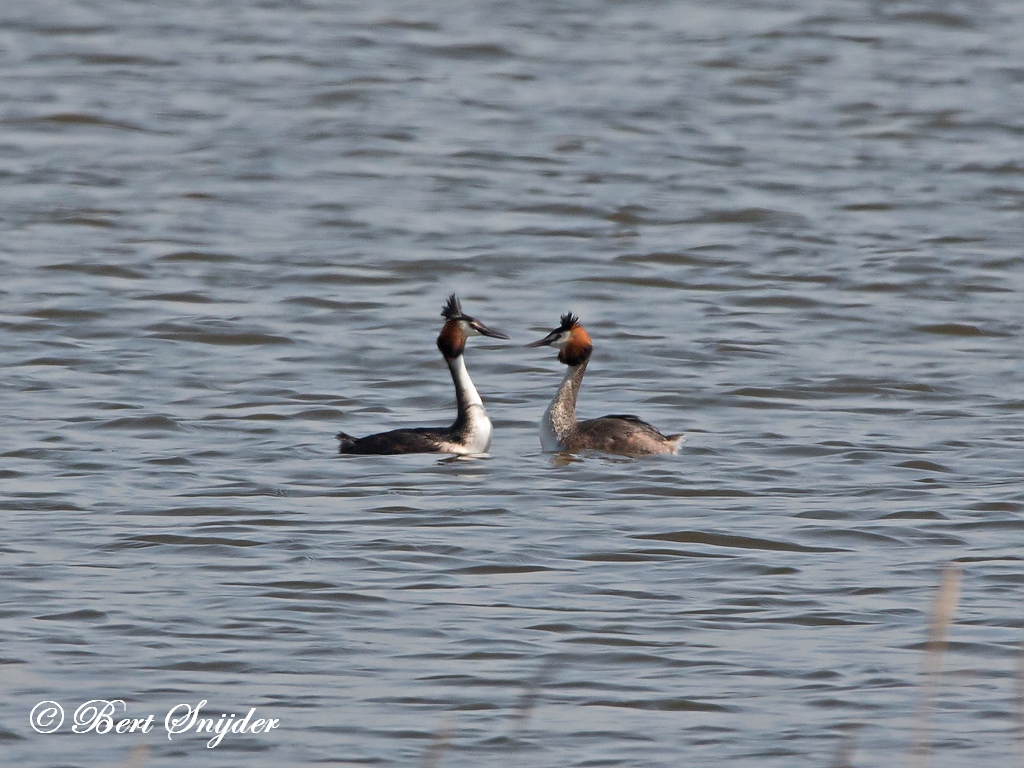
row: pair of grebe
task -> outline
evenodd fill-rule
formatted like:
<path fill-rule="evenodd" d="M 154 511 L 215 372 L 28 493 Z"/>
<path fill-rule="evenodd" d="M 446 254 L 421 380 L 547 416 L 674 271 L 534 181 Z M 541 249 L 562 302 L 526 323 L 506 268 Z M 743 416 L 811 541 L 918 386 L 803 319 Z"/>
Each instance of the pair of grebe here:
<path fill-rule="evenodd" d="M 527 347 L 550 346 L 558 349 L 558 360 L 569 369 L 544 415 L 540 432 L 542 449 L 553 452 L 577 452 L 592 451 L 631 456 L 676 453 L 683 439 L 683 434 L 665 436 L 652 426 L 633 415 L 612 415 L 581 421 L 576 418 L 576 402 L 582 380 L 593 349 L 592 340 L 575 315 L 568 313 L 561 317 L 560 326 Z M 442 312 L 445 322 L 437 340 L 437 346 L 449 368 L 455 386 L 458 412 L 455 422 L 448 428 L 406 428 L 356 438 L 342 432 L 337 435 L 340 442 L 339 453 L 347 454 L 449 453 L 459 455 L 485 454 L 491 443 L 493 429 L 480 396 L 470 378 L 464 360 L 465 345 L 469 336 L 479 335 L 508 340 L 508 335 L 488 327 L 478 320 L 463 313 L 460 301 L 452 294 Z"/>

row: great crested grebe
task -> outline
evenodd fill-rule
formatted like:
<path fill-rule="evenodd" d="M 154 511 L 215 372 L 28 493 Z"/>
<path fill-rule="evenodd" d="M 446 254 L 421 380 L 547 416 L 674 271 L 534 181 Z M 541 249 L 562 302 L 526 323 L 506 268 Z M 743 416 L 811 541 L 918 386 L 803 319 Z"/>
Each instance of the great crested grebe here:
<path fill-rule="evenodd" d="M 553 346 L 559 350 L 558 360 L 568 366 L 568 370 L 555 396 L 544 414 L 540 432 L 542 448 L 546 451 L 564 451 L 577 452 L 590 450 L 623 455 L 634 456 L 677 452 L 685 436 L 681 434 L 667 436 L 634 415 L 611 415 L 577 422 L 575 409 L 579 389 L 593 349 L 592 341 L 576 315 L 568 313 L 561 316 L 561 324 L 542 339 L 526 345 L 530 347 Z"/>
<path fill-rule="evenodd" d="M 489 328 L 478 320 L 464 314 L 458 299 L 452 293 L 441 314 L 446 320 L 436 343 L 450 370 L 456 392 L 458 415 L 451 427 L 430 428 L 426 427 L 399 429 L 357 438 L 342 432 L 336 435 L 340 442 L 339 454 L 372 454 L 449 453 L 461 455 L 483 454 L 489 449 L 492 437 L 492 425 L 485 411 L 482 400 L 468 374 L 463 355 L 467 339 L 471 335 L 479 334 L 500 339 L 510 339 L 506 334 Z"/>

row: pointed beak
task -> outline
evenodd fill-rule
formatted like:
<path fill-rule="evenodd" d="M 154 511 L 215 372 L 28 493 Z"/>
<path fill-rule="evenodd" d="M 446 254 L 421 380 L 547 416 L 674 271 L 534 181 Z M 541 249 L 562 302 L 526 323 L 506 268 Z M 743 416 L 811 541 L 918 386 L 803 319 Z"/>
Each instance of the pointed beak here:
<path fill-rule="evenodd" d="M 537 341 L 526 344 L 525 347 L 531 347 L 550 346 L 553 342 L 557 340 L 559 333 L 557 329 L 552 331 L 545 337 Z"/>
<path fill-rule="evenodd" d="M 495 338 L 507 340 L 511 338 L 508 335 L 501 331 L 489 328 L 481 322 L 473 318 L 466 318 L 471 328 L 482 335 Z"/>

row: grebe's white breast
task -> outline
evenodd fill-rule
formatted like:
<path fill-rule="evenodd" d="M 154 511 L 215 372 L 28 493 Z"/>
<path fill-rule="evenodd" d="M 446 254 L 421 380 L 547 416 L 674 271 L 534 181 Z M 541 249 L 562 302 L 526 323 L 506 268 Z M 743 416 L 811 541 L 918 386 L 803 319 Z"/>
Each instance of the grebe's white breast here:
<path fill-rule="evenodd" d="M 453 452 L 463 455 L 482 454 L 487 452 L 491 444 L 493 433 L 493 426 L 482 405 L 474 405 L 469 408 L 468 414 L 469 420 L 469 428 L 464 444 L 457 446 L 453 445 Z"/>
<path fill-rule="evenodd" d="M 482 454 L 487 452 L 491 444 L 493 433 L 493 426 L 485 410 L 483 402 L 470 377 L 463 356 L 459 355 L 456 359 L 448 362 L 458 390 L 462 392 L 464 402 L 460 420 L 465 419 L 465 424 L 460 431 L 460 442 L 448 444 L 445 450 L 462 455 Z"/>

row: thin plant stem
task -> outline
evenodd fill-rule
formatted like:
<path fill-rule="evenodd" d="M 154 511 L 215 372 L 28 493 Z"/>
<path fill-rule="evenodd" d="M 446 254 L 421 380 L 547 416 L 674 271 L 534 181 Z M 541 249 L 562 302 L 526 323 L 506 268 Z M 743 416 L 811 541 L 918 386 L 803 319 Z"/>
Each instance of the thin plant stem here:
<path fill-rule="evenodd" d="M 437 768 L 443 756 L 456 732 L 454 718 L 450 716 L 445 722 L 442 727 L 434 736 L 424 756 L 421 764 L 422 768 Z"/>
<path fill-rule="evenodd" d="M 948 565 L 943 568 L 940 584 L 934 605 L 924 663 L 921 695 L 914 732 L 914 740 L 908 764 L 911 768 L 925 768 L 931 749 L 931 722 L 938 694 L 943 654 L 946 648 L 948 631 L 953 619 L 959 598 L 962 568 L 955 565 Z"/>
<path fill-rule="evenodd" d="M 147 760 L 148 754 L 148 747 L 143 745 L 132 748 L 125 762 L 121 764 L 120 768 L 143 768 Z"/>
<path fill-rule="evenodd" d="M 1019 765 L 1024 768 L 1024 642 L 1022 642 L 1019 656 L 1015 698 L 1016 712 L 1016 728 L 1015 739 L 1017 747 Z"/>

